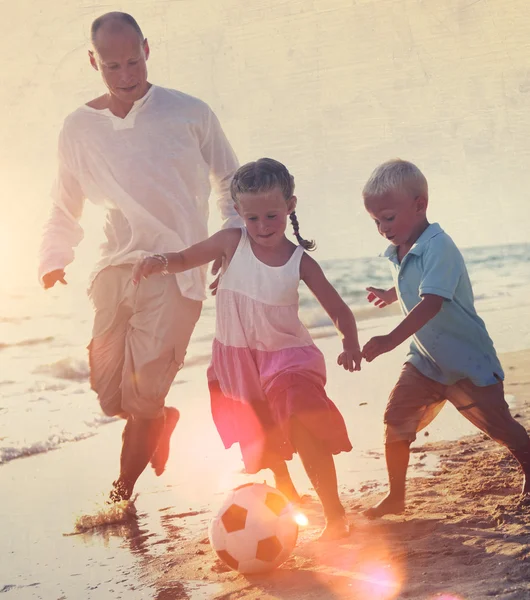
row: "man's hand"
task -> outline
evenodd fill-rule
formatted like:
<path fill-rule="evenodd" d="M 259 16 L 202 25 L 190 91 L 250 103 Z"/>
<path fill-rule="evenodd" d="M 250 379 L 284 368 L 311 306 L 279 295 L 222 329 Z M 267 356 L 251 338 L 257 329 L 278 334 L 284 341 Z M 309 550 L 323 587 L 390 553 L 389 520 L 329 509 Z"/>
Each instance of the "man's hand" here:
<path fill-rule="evenodd" d="M 368 291 L 367 298 L 368 301 L 378 307 L 381 308 L 385 307 L 397 300 L 396 292 L 394 288 L 387 290 L 371 287 L 367 287 L 366 290 Z"/>
<path fill-rule="evenodd" d="M 362 356 L 367 360 L 365 361 L 370 362 L 382 354 L 391 351 L 397 346 L 390 335 L 384 335 L 382 336 L 376 336 L 370 339 L 365 345 L 362 350 Z"/>
<path fill-rule="evenodd" d="M 361 369 L 362 354 L 359 347 L 352 348 L 345 348 L 341 354 L 339 354 L 337 361 L 338 365 L 342 365 L 344 369 L 351 372 L 356 371 L 360 371 Z"/>
<path fill-rule="evenodd" d="M 63 285 L 67 285 L 67 281 L 65 279 L 65 273 L 63 269 L 57 269 L 46 274 L 42 277 L 42 281 L 45 289 L 50 289 L 58 282 L 62 283 Z"/>
<path fill-rule="evenodd" d="M 220 274 L 218 275 L 219 270 L 221 269 L 222 263 L 222 258 L 217 258 L 213 263 L 212 267 L 211 272 L 213 276 L 217 276 L 214 281 L 210 284 L 209 288 L 212 292 L 212 295 L 215 296 L 216 294 L 220 279 Z"/>
<path fill-rule="evenodd" d="M 137 261 L 133 268 L 131 277 L 134 286 L 138 284 L 142 278 L 147 279 L 150 275 L 164 271 L 164 265 L 162 261 L 157 258 L 151 256 Z"/>

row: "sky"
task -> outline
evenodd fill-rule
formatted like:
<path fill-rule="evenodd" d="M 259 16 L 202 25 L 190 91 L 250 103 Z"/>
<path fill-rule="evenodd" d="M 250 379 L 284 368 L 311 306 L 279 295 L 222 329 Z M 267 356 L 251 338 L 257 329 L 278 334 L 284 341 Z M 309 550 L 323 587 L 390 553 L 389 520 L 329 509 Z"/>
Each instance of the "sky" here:
<path fill-rule="evenodd" d="M 0 276 L 3 288 L 35 283 L 40 232 L 50 207 L 49 193 L 54 178 L 57 137 L 64 117 L 78 106 L 105 91 L 98 75 L 87 62 L 88 34 L 92 19 L 109 10 L 125 10 L 135 15 L 151 45 L 149 72 L 152 83 L 181 90 L 205 100 L 215 111 L 242 163 L 265 155 L 283 161 L 295 176 L 301 234 L 318 242 L 317 259 L 375 255 L 385 246 L 362 206 L 361 189 L 373 168 L 388 158 L 399 157 L 414 161 L 424 172 L 430 184 L 430 221 L 439 221 L 461 247 L 528 241 L 530 164 L 530 17 L 525 0 L 256 0 L 251 3 L 238 0 L 136 0 L 106 4 L 77 0 L 66 3 L 52 0 L 41 11 L 29 0 L 0 4 L 2 23 L 9 23 L 0 39 L 2 106 L 0 113 Z M 82 222 L 87 234 L 70 271 L 80 281 L 89 274 L 101 237 L 102 213 L 88 205 Z M 211 232 L 220 225 L 212 202 Z"/>

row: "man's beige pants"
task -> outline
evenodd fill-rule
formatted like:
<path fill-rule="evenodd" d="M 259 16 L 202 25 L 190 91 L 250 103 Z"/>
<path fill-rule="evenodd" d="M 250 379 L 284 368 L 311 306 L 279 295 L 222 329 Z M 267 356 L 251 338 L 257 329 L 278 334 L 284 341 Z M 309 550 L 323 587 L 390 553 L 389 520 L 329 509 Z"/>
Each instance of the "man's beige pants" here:
<path fill-rule="evenodd" d="M 175 276 L 154 275 L 134 286 L 131 280 L 132 265 L 109 266 L 100 272 L 93 283 L 89 295 L 95 310 L 92 342 L 88 345 L 89 353 L 91 387 L 97 394 L 103 412 L 110 416 L 126 413 L 143 419 L 155 419 L 162 415 L 166 396 L 178 370 L 182 367 L 188 344 L 201 311 L 202 302 L 182 297 Z"/>

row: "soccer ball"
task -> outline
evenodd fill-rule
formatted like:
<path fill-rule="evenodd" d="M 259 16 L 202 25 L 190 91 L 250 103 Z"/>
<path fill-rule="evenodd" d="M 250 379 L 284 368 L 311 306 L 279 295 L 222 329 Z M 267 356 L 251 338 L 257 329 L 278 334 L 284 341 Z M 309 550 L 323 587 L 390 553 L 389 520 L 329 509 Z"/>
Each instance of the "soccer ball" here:
<path fill-rule="evenodd" d="M 209 540 L 218 557 L 231 568 L 244 574 L 264 572 L 274 569 L 287 559 L 295 546 L 298 534 L 298 526 L 295 520 L 295 512 L 293 506 L 281 492 L 265 484 L 249 483 L 236 488 L 231 491 L 217 514 L 209 524 Z"/>

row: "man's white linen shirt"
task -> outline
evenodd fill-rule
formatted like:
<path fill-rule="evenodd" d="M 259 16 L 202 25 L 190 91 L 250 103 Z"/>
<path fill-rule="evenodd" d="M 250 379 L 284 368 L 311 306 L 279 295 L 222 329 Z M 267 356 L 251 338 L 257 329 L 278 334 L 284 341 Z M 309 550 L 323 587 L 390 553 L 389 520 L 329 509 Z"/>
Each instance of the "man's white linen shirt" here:
<path fill-rule="evenodd" d="M 59 170 L 52 193 L 53 207 L 44 231 L 40 255 L 39 278 L 55 269 L 63 269 L 74 260 L 74 249 L 84 237 L 79 221 L 86 199 L 107 209 L 105 227 L 106 241 L 101 247 L 101 256 L 90 278 L 90 283 L 104 267 L 134 262 L 148 253 L 179 251 L 206 238 L 209 209 L 208 200 L 213 186 L 218 198 L 218 206 L 224 221 L 223 227 L 240 226 L 242 221 L 234 209 L 229 190 L 230 182 L 239 163 L 224 134 L 217 118 L 208 105 L 198 99 L 180 92 L 152 85 L 146 95 L 135 103 L 125 118 L 116 117 L 109 109 L 100 110 L 83 105 L 66 118 L 59 139 Z M 176 275 L 181 292 L 187 297 L 203 301 L 205 297 L 206 266 Z"/>

